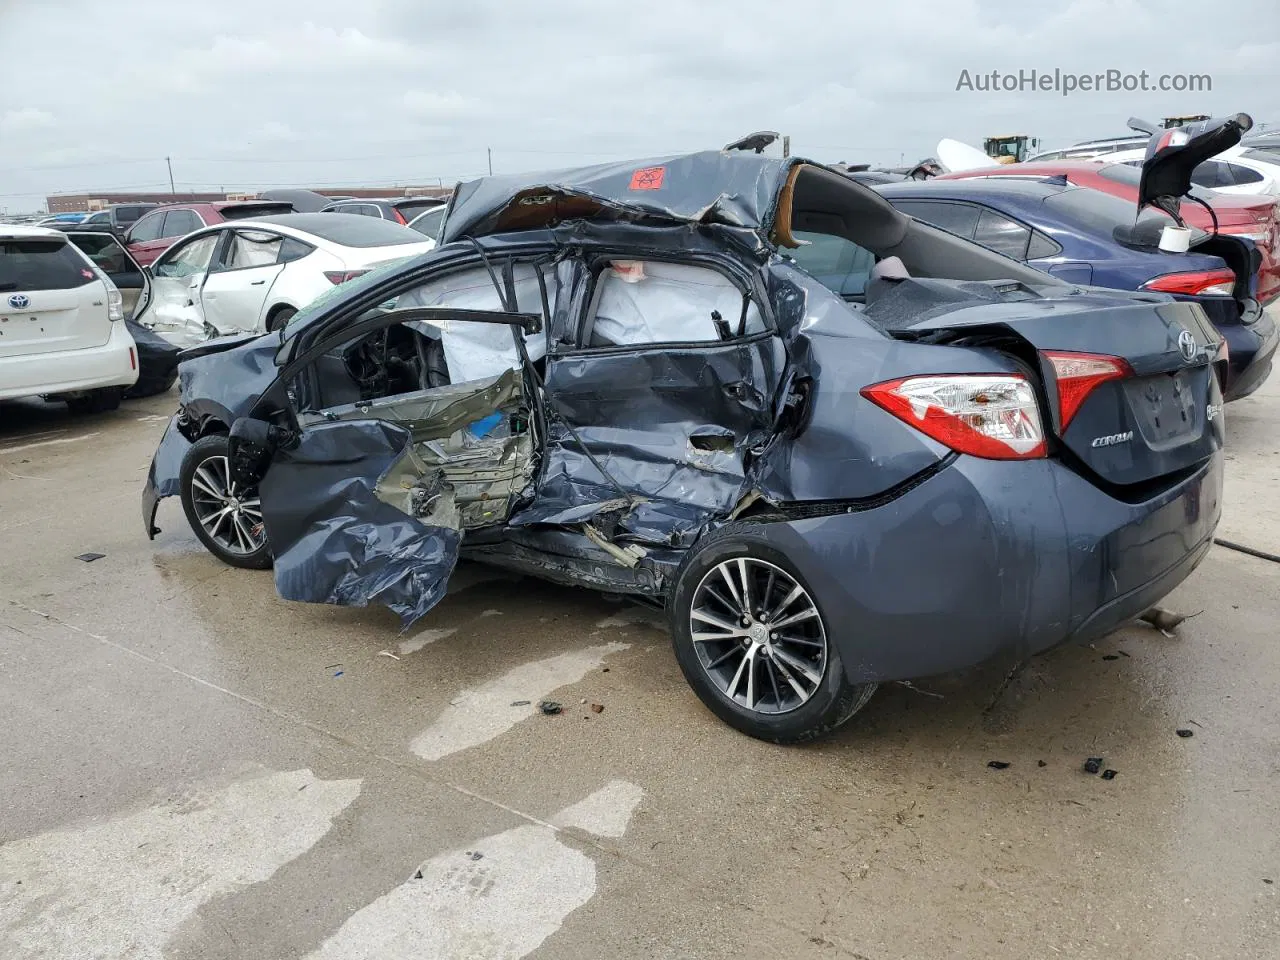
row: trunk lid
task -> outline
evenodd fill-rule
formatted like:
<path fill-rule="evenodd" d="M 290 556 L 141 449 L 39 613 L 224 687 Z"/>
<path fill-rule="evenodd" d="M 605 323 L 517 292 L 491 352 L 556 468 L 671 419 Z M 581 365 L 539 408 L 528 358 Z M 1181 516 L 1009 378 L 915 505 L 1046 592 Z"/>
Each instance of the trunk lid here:
<path fill-rule="evenodd" d="M 1089 478 L 1117 488 L 1143 484 L 1192 468 L 1211 456 L 1223 443 L 1222 398 L 1216 366 L 1222 341 L 1199 304 L 1159 295 L 1092 293 L 1061 296 L 1058 289 L 1036 288 L 1013 282 L 984 283 L 906 280 L 867 310 L 873 322 L 886 300 L 912 286 L 923 287 L 933 303 L 916 293 L 914 309 L 927 318 L 895 328 L 881 323 L 896 338 L 971 346 L 989 345 L 1022 359 L 1043 386 L 1043 402 L 1047 403 L 1045 428 L 1059 440 L 1057 454 Z M 1077 376 L 1083 371 L 1105 369 L 1110 358 L 1115 374 L 1090 382 Z"/>
<path fill-rule="evenodd" d="M 108 313 L 108 287 L 63 235 L 6 235 L 0 232 L 0 358 L 30 355 L 99 347 L 108 341 L 112 328 Z"/>
<path fill-rule="evenodd" d="M 1242 113 L 1230 117 L 1209 119 L 1179 127 L 1157 131 L 1150 139 L 1142 166 L 1142 173 L 1139 185 L 1138 206 L 1140 210 L 1149 205 L 1157 206 L 1177 218 L 1180 198 L 1191 191 L 1193 172 L 1200 163 L 1239 143 L 1242 135 L 1254 125 L 1251 117 Z"/>

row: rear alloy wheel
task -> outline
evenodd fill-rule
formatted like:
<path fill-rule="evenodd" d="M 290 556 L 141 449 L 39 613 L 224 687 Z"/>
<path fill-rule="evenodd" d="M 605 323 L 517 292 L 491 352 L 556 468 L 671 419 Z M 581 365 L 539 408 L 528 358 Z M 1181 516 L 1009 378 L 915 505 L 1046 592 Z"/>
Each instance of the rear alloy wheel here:
<path fill-rule="evenodd" d="M 65 401 L 70 412 L 77 415 L 88 415 L 109 412 L 119 407 L 124 391 L 119 387 L 109 387 L 90 391 L 78 396 L 68 397 Z"/>
<path fill-rule="evenodd" d="M 180 477 L 180 496 L 189 524 L 206 548 L 226 564 L 243 568 L 262 569 L 271 567 L 272 561 L 259 499 L 256 487 L 240 487 L 230 478 L 226 436 L 217 435 L 202 438 L 193 445 L 184 459 Z"/>
<path fill-rule="evenodd" d="M 842 725 L 872 696 L 875 684 L 850 684 L 816 598 L 788 560 L 759 536 L 759 525 L 746 523 L 727 526 L 696 547 L 681 567 L 669 608 L 675 652 L 686 677 L 705 704 L 727 723 L 752 736 L 781 744 L 811 740 Z"/>

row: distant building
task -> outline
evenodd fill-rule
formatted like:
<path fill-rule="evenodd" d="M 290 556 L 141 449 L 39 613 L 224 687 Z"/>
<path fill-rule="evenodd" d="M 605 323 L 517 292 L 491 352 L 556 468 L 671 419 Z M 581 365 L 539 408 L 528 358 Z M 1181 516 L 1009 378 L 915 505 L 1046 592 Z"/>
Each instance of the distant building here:
<path fill-rule="evenodd" d="M 110 205 L 125 203 L 159 203 L 206 202 L 254 199 L 259 194 L 249 191 L 232 191 L 224 193 L 158 192 L 91 192 L 51 195 L 46 198 L 48 214 L 98 210 Z M 452 188 L 436 186 L 409 187 L 335 187 L 315 188 L 314 192 L 325 196 L 363 198 L 377 198 L 406 196 L 447 197 L 452 193 Z"/>

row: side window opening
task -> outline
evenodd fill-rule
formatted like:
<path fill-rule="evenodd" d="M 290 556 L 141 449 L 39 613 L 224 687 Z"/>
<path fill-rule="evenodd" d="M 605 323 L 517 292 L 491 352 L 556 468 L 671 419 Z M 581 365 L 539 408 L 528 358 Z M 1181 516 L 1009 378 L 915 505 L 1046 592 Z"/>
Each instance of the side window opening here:
<path fill-rule="evenodd" d="M 785 255 L 824 286 L 843 297 L 859 298 L 863 295 L 876 259 L 872 252 L 839 235 L 792 230 L 793 237 L 801 242 L 801 246 L 785 250 Z"/>
<path fill-rule="evenodd" d="M 478 380 L 449 382 L 440 339 L 425 331 L 441 329 L 410 319 L 338 345 L 314 361 L 293 382 L 290 397 L 302 426 L 346 420 L 379 420 L 394 423 L 410 432 L 413 445 L 382 475 L 377 488 L 378 498 L 428 525 L 467 530 L 504 522 L 517 495 L 532 481 L 538 448 L 536 422 L 526 397 L 523 371 L 511 366 Z M 479 327 L 500 330 L 511 343 L 510 327 L 500 323 L 459 321 L 446 328 Z"/>
<path fill-rule="evenodd" d="M 236 231 L 233 236 L 224 256 L 221 270 L 233 270 L 273 265 L 277 262 L 284 237 L 272 233 L 248 231 Z"/>
<path fill-rule="evenodd" d="M 579 345 L 589 348 L 667 343 L 706 343 L 759 334 L 767 329 L 757 305 L 726 276 L 710 267 L 654 261 L 616 260 L 605 264 L 598 272 Z"/>

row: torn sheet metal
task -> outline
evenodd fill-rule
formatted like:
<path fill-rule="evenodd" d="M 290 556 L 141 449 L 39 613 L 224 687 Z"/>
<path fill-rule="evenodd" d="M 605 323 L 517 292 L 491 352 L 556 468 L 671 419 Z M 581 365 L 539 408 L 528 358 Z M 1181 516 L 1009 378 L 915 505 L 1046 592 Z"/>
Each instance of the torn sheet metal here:
<path fill-rule="evenodd" d="M 747 228 L 764 233 L 771 225 L 778 194 L 792 166 L 805 162 L 796 158 L 782 160 L 732 151 L 706 151 L 694 154 L 608 164 L 550 172 L 485 178 L 460 184 L 455 191 L 443 225 L 441 245 L 461 238 L 537 228 L 577 219 L 636 220 L 718 224 Z"/>
<path fill-rule="evenodd" d="M 461 532 L 412 517 L 379 496 L 379 483 L 413 446 L 409 429 L 383 421 L 364 420 L 315 424 L 303 432 L 296 448 L 280 450 L 258 486 L 268 535 L 275 559 L 274 574 L 278 593 L 285 599 L 362 607 L 372 603 L 384 604 L 398 614 L 406 628 L 427 613 L 442 597 L 459 552 Z"/>

